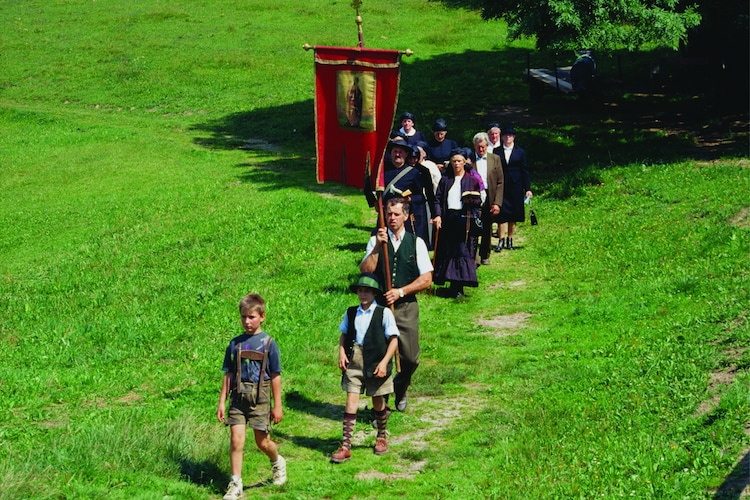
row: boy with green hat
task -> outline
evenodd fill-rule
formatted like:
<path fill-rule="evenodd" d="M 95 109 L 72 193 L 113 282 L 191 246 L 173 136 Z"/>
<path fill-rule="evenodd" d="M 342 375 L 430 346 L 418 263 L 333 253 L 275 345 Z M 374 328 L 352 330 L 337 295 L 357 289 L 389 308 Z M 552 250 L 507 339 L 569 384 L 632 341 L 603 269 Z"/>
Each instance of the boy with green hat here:
<path fill-rule="evenodd" d="M 399 333 L 392 311 L 375 303 L 375 296 L 383 292 L 376 276 L 371 273 L 363 273 L 350 289 L 358 295 L 360 305 L 348 308 L 340 324 L 339 355 L 338 365 L 342 372 L 342 388 L 347 394 L 343 425 L 343 441 L 338 450 L 331 455 L 331 462 L 338 463 L 346 461 L 351 457 L 351 441 L 356 419 L 356 415 L 361 393 L 371 396 L 377 424 L 377 436 L 374 451 L 378 455 L 387 452 L 386 429 L 389 414 L 384 396 L 393 393 L 392 364 L 391 360 L 397 350 Z"/>

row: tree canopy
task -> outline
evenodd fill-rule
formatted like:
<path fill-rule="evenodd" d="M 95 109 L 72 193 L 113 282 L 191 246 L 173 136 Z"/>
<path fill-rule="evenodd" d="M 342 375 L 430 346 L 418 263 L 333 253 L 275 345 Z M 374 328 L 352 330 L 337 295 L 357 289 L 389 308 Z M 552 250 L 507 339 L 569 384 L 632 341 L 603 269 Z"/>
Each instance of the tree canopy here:
<path fill-rule="evenodd" d="M 662 46 L 676 49 L 687 40 L 688 31 L 700 23 L 701 16 L 695 4 L 686 5 L 680 0 L 483 0 L 482 9 L 483 19 L 501 18 L 507 21 L 510 37 L 535 36 L 538 48 L 543 49 L 549 48 L 566 49 L 594 48 L 598 50 L 626 49 L 632 51 L 649 47 Z"/>

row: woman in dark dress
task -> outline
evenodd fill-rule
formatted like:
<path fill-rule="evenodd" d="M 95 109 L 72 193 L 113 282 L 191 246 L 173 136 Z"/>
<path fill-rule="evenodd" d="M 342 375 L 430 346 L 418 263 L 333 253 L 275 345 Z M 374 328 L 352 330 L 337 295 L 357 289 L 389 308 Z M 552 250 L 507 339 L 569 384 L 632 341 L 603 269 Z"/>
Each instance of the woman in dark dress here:
<path fill-rule="evenodd" d="M 530 177 L 527 168 L 527 157 L 524 149 L 515 145 L 515 129 L 511 126 L 504 126 L 501 132 L 502 149 L 494 148 L 494 154 L 500 155 L 504 177 L 504 186 L 503 201 L 498 220 L 499 224 L 498 231 L 499 242 L 494 251 L 499 252 L 504 248 L 509 250 L 513 249 L 513 239 L 516 223 L 525 221 L 525 209 L 524 198 L 531 198 L 533 194 L 530 188 Z M 503 238 L 503 226 L 507 226 L 507 232 Z"/>
<path fill-rule="evenodd" d="M 437 211 L 433 222 L 439 233 L 437 244 L 433 282 L 442 286 L 446 281 L 450 281 L 449 296 L 456 298 L 464 297 L 464 286 L 478 287 L 475 256 L 477 237 L 469 235 L 465 216 L 471 208 L 479 208 L 481 204 L 481 196 L 479 183 L 476 178 L 468 174 L 465 169 L 466 158 L 461 150 L 456 149 L 450 156 L 450 167 L 439 182 L 437 192 Z"/>
<path fill-rule="evenodd" d="M 428 143 L 426 151 L 428 159 L 440 165 L 449 159 L 450 155 L 453 150 L 458 148 L 458 144 L 454 140 L 446 138 L 447 134 L 447 125 L 444 119 L 440 118 L 435 121 L 432 127 L 433 137 Z"/>

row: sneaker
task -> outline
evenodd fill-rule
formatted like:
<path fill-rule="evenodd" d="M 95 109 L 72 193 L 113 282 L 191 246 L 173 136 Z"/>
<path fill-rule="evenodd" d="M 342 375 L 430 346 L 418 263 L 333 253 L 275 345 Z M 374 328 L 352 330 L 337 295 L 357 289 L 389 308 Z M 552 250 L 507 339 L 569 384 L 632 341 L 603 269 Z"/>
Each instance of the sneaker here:
<path fill-rule="evenodd" d="M 229 483 L 228 489 L 226 493 L 223 497 L 223 500 L 237 500 L 243 496 L 243 486 L 241 481 L 234 480 Z"/>
<path fill-rule="evenodd" d="M 351 455 L 351 450 L 343 447 L 340 447 L 337 451 L 332 454 L 331 458 L 331 462 L 336 463 L 342 463 L 350 459 Z"/>
<path fill-rule="evenodd" d="M 481 265 L 490 265 L 490 259 L 486 258 L 485 259 L 481 259 Z"/>
<path fill-rule="evenodd" d="M 388 451 L 388 447 L 386 438 L 382 437 L 378 437 L 376 440 L 376 443 L 374 447 L 374 452 L 376 455 L 380 455 L 385 453 Z"/>
<path fill-rule="evenodd" d="M 286 463 L 284 458 L 279 454 L 276 463 L 272 463 L 272 481 L 274 485 L 281 485 L 285 484 L 287 480 Z"/>

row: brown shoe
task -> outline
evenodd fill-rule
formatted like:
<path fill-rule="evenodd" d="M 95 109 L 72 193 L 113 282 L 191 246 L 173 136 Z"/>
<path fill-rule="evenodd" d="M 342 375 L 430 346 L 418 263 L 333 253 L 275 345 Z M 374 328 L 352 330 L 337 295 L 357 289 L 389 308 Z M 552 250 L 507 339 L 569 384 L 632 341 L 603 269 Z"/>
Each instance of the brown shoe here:
<path fill-rule="evenodd" d="M 341 463 L 346 461 L 350 459 L 351 455 L 351 450 L 343 447 L 340 447 L 337 451 L 332 454 L 331 458 L 331 462 L 336 463 Z"/>
<path fill-rule="evenodd" d="M 388 451 L 388 447 L 387 442 L 385 437 L 379 437 L 376 439 L 376 443 L 374 448 L 374 452 L 376 455 L 380 455 L 385 453 Z"/>

